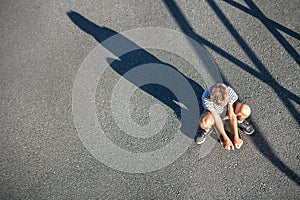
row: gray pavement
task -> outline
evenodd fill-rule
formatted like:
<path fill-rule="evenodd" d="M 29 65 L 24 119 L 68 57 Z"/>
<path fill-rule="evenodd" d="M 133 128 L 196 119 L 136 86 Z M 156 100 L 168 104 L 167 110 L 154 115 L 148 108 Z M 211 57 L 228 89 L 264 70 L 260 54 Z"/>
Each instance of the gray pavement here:
<path fill-rule="evenodd" d="M 299 144 L 300 94 L 299 67 L 300 35 L 300 4 L 297 0 L 285 1 L 211 1 L 143 1 L 132 0 L 124 1 L 107 0 L 99 1 L 14 1 L 0 0 L 0 7 L 1 104 L 0 175 L 0 199 L 300 199 L 300 149 Z M 90 30 L 97 30 L 102 26 L 117 34 L 130 29 L 149 27 L 163 27 L 181 32 L 194 39 L 206 49 L 217 64 L 224 79 L 239 95 L 240 99 L 251 105 L 253 113 L 251 118 L 257 130 L 254 136 L 243 136 L 244 144 L 241 149 L 228 152 L 217 143 L 206 157 L 200 157 L 202 149 L 191 141 L 188 150 L 171 164 L 156 171 L 141 173 L 130 173 L 119 171 L 105 165 L 94 157 L 84 145 L 75 126 L 72 111 L 72 91 L 77 73 L 85 58 L 98 45 L 100 40 L 109 37 L 110 33 L 99 38 Z M 142 125 L 149 123 L 149 107 L 154 103 L 160 104 L 169 114 L 165 126 L 158 135 L 145 143 L 123 134 L 114 120 L 110 108 L 111 92 L 123 73 L 112 68 L 105 70 L 105 75 L 99 81 L 95 96 L 98 119 L 108 137 L 121 147 L 133 152 L 150 151 L 163 147 L 174 138 L 174 131 L 180 130 L 180 124 L 175 111 L 159 95 L 165 92 L 151 93 L 144 89 L 136 91 L 132 97 L 130 105 L 132 118 Z M 204 89 L 203 77 L 193 69 L 188 60 L 183 59 L 178 55 L 157 49 L 149 49 L 150 55 L 173 66 Z M 73 11 L 95 25 L 74 20 L 66 13 Z M 128 59 L 129 65 L 142 58 L 137 55 L 129 55 Z"/>

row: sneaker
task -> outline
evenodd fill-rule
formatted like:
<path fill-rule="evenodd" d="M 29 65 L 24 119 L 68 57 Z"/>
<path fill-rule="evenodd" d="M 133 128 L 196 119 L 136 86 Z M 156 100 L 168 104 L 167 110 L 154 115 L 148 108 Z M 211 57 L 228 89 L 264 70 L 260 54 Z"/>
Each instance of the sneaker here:
<path fill-rule="evenodd" d="M 202 129 L 199 130 L 196 135 L 196 139 L 195 140 L 196 144 L 201 144 L 205 142 L 206 138 L 206 136 L 207 136 L 213 132 L 212 128 L 210 129 L 207 131 L 206 131 Z"/>
<path fill-rule="evenodd" d="M 206 136 L 204 134 L 200 134 L 202 135 L 197 136 L 195 140 L 196 144 L 199 144 L 197 145 L 204 143 L 206 139 Z"/>
<path fill-rule="evenodd" d="M 244 132 L 249 135 L 253 134 L 255 130 L 254 129 L 253 127 L 248 121 L 244 120 L 243 122 L 239 123 L 238 122 L 238 127 Z"/>

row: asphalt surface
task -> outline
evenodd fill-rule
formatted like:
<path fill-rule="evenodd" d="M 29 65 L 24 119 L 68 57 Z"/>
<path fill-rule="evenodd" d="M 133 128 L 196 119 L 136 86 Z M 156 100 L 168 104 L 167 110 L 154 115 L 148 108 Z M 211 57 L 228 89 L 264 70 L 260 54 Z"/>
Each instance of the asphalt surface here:
<path fill-rule="evenodd" d="M 300 94 L 299 67 L 300 35 L 300 4 L 297 0 L 285 1 L 198 1 L 194 0 L 182 1 L 109 1 L 12 1 L 0 0 L 1 50 L 1 124 L 0 195 L 1 199 L 300 199 L 300 149 L 299 144 Z M 119 171 L 105 165 L 91 154 L 81 140 L 75 127 L 72 111 L 72 91 L 77 73 L 84 59 L 99 44 L 99 40 L 109 37 L 109 33 L 102 38 L 96 38 L 93 32 L 87 32 L 88 24 L 75 20 L 82 17 L 93 23 L 92 28 L 106 27 L 110 31 L 117 33 L 136 28 L 153 27 L 161 27 L 175 30 L 183 33 L 194 39 L 206 49 L 219 67 L 224 79 L 238 94 L 241 100 L 251 105 L 253 113 L 251 118 L 257 130 L 254 136 L 243 136 L 244 144 L 241 149 L 229 152 L 216 143 L 207 156 L 199 158 L 201 147 L 192 143 L 187 151 L 171 164 L 156 171 L 141 173 L 130 173 Z M 132 97 L 130 105 L 132 118 L 142 125 L 149 123 L 149 106 L 156 102 L 166 109 L 169 114 L 163 131 L 145 145 L 138 140 L 122 135 L 113 118 L 109 105 L 112 91 L 122 72 L 114 70 L 113 65 L 99 81 L 96 95 L 97 115 L 109 138 L 121 147 L 133 152 L 148 151 L 160 148 L 170 142 L 174 136 L 174 131 L 180 128 L 178 117 L 160 95 L 165 92 L 159 92 L 154 95 L 146 89 L 136 91 Z M 204 88 L 203 77 L 194 70 L 189 61 L 165 51 L 153 49 L 149 53 L 157 58 L 173 66 L 186 76 Z M 129 62 L 134 62 L 141 59 L 130 55 Z M 73 21 L 70 11 L 79 16 Z"/>

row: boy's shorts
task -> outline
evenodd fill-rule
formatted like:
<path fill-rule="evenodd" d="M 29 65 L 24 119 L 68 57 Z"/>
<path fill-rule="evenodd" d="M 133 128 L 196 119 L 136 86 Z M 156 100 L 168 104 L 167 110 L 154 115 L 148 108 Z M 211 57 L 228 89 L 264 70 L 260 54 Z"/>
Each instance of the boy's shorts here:
<path fill-rule="evenodd" d="M 229 119 L 228 114 L 228 109 L 226 106 L 226 108 L 222 113 L 218 113 L 220 117 L 223 121 Z M 234 111 L 235 109 L 236 103 L 239 101 L 236 101 L 233 105 Z M 204 109 L 204 113 L 207 112 L 209 112 L 209 110 Z"/>
<path fill-rule="evenodd" d="M 223 111 L 222 113 L 218 113 L 220 117 L 223 121 L 229 119 L 227 110 Z M 204 110 L 204 112 L 202 113 L 211 112 L 209 110 Z"/>
<path fill-rule="evenodd" d="M 220 117 L 223 121 L 229 119 L 227 110 L 223 111 L 225 112 L 219 113 L 219 115 Z"/>

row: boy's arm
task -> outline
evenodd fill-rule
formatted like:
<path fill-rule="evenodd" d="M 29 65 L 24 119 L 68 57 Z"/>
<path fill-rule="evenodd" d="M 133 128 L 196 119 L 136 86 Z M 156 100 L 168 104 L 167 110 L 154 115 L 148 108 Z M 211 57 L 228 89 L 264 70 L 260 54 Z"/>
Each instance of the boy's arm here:
<path fill-rule="evenodd" d="M 220 133 L 222 136 L 224 140 L 224 145 L 226 150 L 234 149 L 234 147 L 231 141 L 227 135 L 224 129 L 223 123 L 221 119 L 216 110 L 210 110 L 211 114 L 212 113 L 215 123 L 215 125 L 217 129 Z"/>
<path fill-rule="evenodd" d="M 228 104 L 228 115 L 230 120 L 230 124 L 233 130 L 234 136 L 234 142 L 235 146 L 239 149 L 243 143 L 243 142 L 239 137 L 238 133 L 237 118 L 234 112 L 233 105 L 234 104 Z"/>
<path fill-rule="evenodd" d="M 237 137 L 238 135 L 237 118 L 234 112 L 233 105 L 234 104 L 228 104 L 228 116 L 230 120 L 230 123 L 233 129 L 234 135 L 234 137 Z"/>

